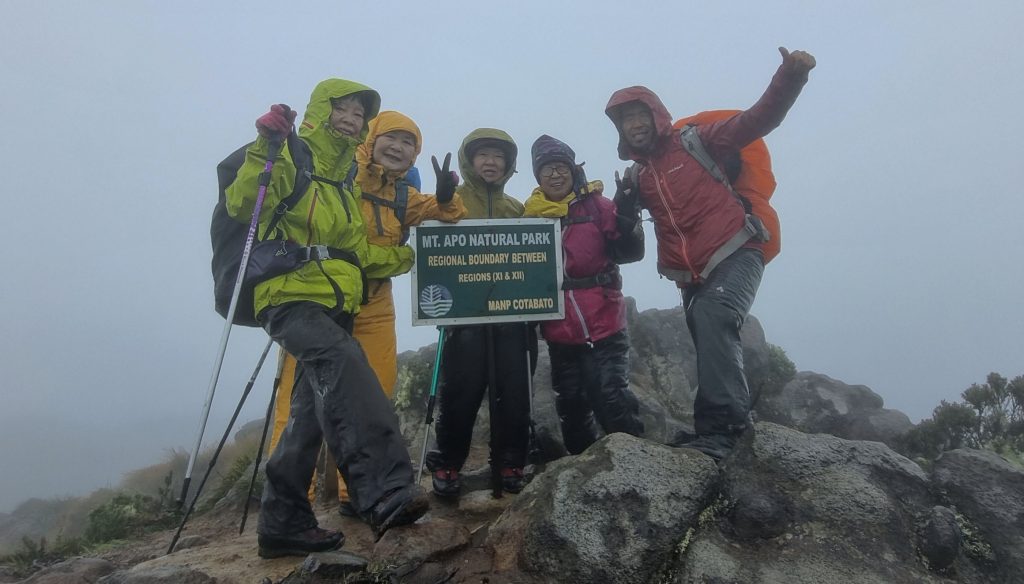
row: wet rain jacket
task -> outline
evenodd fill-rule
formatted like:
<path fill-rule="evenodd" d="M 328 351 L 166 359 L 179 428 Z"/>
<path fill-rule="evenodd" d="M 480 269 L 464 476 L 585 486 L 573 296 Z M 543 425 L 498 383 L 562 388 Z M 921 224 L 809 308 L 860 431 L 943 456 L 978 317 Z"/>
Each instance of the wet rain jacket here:
<path fill-rule="evenodd" d="M 275 161 L 260 219 L 260 238 L 282 237 L 305 246 L 322 245 L 351 251 L 356 255 L 368 278 L 381 278 L 409 271 L 413 260 L 412 250 L 404 247 L 381 247 L 368 245 L 365 226 L 361 215 L 357 188 L 340 190 L 330 185 L 313 181 L 299 203 L 281 219 L 275 234 L 264 234 L 276 204 L 291 193 L 297 171 L 286 144 Z M 297 134 L 310 146 L 315 174 L 339 183 L 345 180 L 353 163 L 356 147 L 368 133 L 366 124 L 359 139 L 345 136 L 330 126 L 331 100 L 358 93 L 367 96 L 372 103 L 366 109 L 366 120 L 375 116 L 379 108 L 379 96 L 367 86 L 340 79 L 329 79 L 318 84 L 312 94 Z M 330 308 L 337 306 L 338 302 L 332 279 L 341 291 L 344 311 L 354 314 L 358 312 L 363 293 L 363 280 L 359 267 L 343 259 L 328 259 L 321 262 L 309 261 L 297 270 L 260 283 L 255 287 L 254 304 L 257 316 L 268 307 L 296 301 L 311 301 Z M 228 214 L 241 221 L 248 221 L 252 214 L 258 191 L 258 178 L 265 166 L 269 143 L 262 135 L 247 151 L 245 162 L 238 171 L 237 178 L 225 191 Z"/>
<path fill-rule="evenodd" d="M 357 182 L 361 191 L 360 209 L 366 228 L 369 243 L 381 246 L 396 246 L 402 243 L 404 229 L 427 220 L 457 221 L 465 215 L 465 209 L 458 194 L 446 205 L 439 205 L 433 196 L 425 195 L 410 186 L 408 190 L 408 203 L 404 223 L 400 223 L 393 209 L 386 206 L 386 202 L 394 202 L 396 197 L 396 181 L 404 179 L 405 173 L 388 172 L 371 160 L 376 137 L 392 131 L 406 130 L 416 137 L 416 154 L 420 152 L 422 137 L 419 129 L 411 119 L 397 112 L 386 110 L 370 121 L 365 141 L 356 149 L 356 160 L 358 164 Z M 386 395 L 390 399 L 393 395 L 397 378 L 397 343 L 395 327 L 395 310 L 390 279 L 369 279 L 368 284 L 368 299 L 355 320 L 353 335 L 360 343 Z M 295 359 L 288 355 L 284 365 L 285 374 L 280 381 L 271 444 L 272 451 L 288 420 L 290 398 L 294 382 Z M 339 499 L 348 500 L 346 484 L 339 478 Z"/>
<path fill-rule="evenodd" d="M 579 188 L 576 198 L 569 203 L 567 219 L 563 219 L 562 228 L 563 271 L 566 281 L 586 279 L 606 275 L 610 280 L 605 284 L 563 290 L 566 310 L 564 319 L 543 321 L 540 326 L 542 336 L 549 342 L 568 344 L 582 344 L 601 340 L 625 329 L 625 301 L 621 291 L 622 283 L 614 259 L 617 255 L 614 249 L 623 237 L 640 238 L 639 257 L 619 257 L 621 264 L 642 259 L 642 230 L 637 229 L 624 236 L 618 231 L 615 205 L 602 195 L 603 185 L 599 180 L 588 183 L 585 190 Z M 538 187 L 530 197 L 544 197 L 543 191 Z"/>
<path fill-rule="evenodd" d="M 407 116 L 395 111 L 384 111 L 370 122 L 366 140 L 357 148 L 356 155 L 358 166 L 357 182 L 361 189 L 361 213 L 366 225 L 368 242 L 382 246 L 396 246 L 402 243 L 409 226 L 416 225 L 426 220 L 457 221 L 465 216 L 466 210 L 458 193 L 448 204 L 438 204 L 435 197 L 420 193 L 418 189 L 408 185 L 408 198 L 404 221 L 400 222 L 394 209 L 386 205 L 396 200 L 396 182 L 405 178 L 406 172 L 397 173 L 388 171 L 372 161 L 373 148 L 378 136 L 394 131 L 403 130 L 415 135 L 417 156 L 421 151 L 422 137 L 418 126 Z M 368 282 L 369 289 L 368 302 L 363 307 L 355 322 L 354 335 L 361 343 L 388 397 L 393 396 L 397 375 L 397 342 L 395 328 L 395 312 L 391 279 L 373 279 Z"/>
<path fill-rule="evenodd" d="M 687 284 L 679 279 L 685 271 L 693 275 L 700 274 L 714 253 L 744 228 L 746 215 L 743 205 L 725 186 L 714 179 L 681 145 L 678 131 L 672 129 L 672 118 L 658 97 L 646 87 L 636 86 L 614 92 L 606 107 L 606 113 L 620 130 L 618 150 L 621 159 L 639 162 L 638 186 L 641 203 L 653 215 L 658 246 L 658 266 L 661 273 L 675 280 L 681 288 Z M 707 151 L 722 167 L 724 155 L 738 151 L 751 142 L 767 134 L 779 125 L 799 94 L 808 77 L 784 74 L 780 67 L 762 97 L 749 109 L 725 120 L 699 126 L 697 131 Z M 637 100 L 651 109 L 657 135 L 651 153 L 634 152 L 622 136 L 618 112 L 620 106 Z M 747 242 L 746 246 L 760 246 L 758 242 Z"/>

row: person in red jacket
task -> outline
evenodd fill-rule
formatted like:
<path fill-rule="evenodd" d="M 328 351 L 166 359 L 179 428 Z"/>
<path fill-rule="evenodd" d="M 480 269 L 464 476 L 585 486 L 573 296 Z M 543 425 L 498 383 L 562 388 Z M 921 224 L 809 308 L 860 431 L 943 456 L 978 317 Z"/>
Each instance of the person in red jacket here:
<path fill-rule="evenodd" d="M 726 181 L 719 181 L 684 148 L 679 130 L 672 130 L 672 117 L 658 97 L 644 86 L 634 86 L 614 92 L 604 110 L 619 132 L 618 152 L 621 159 L 637 162 L 619 186 L 615 199 L 621 215 L 637 214 L 637 205 L 647 208 L 654 220 L 658 251 L 658 271 L 680 286 L 687 324 L 697 351 L 698 387 L 694 405 L 695 435 L 684 444 L 720 460 L 732 450 L 739 436 L 748 426 L 750 403 L 739 332 L 753 302 L 765 266 L 762 248 L 767 235 L 760 220 L 752 213 L 750 204 L 732 191 Z M 750 108 L 727 119 L 696 127 L 697 135 L 706 150 L 721 168 L 747 144 L 767 134 L 779 125 L 795 101 L 816 63 L 812 55 L 802 51 L 790 52 L 780 46 L 782 62 L 764 95 Z"/>
<path fill-rule="evenodd" d="M 566 144 L 548 135 L 543 135 L 534 142 L 532 149 L 533 170 L 539 184 L 526 202 L 524 217 L 560 218 L 564 277 L 562 285 L 566 310 L 565 319 L 540 322 L 540 330 L 549 347 L 552 385 L 565 447 L 570 454 L 579 454 L 599 438 L 598 424 L 605 433 L 622 432 L 639 436 L 645 428 L 638 415 L 639 403 L 629 388 L 629 339 L 626 331 L 625 302 L 621 289 L 622 281 L 617 264 L 638 261 L 644 257 L 643 225 L 633 217 L 619 217 L 612 201 L 604 197 L 602 181 L 587 182 L 581 165 L 576 164 L 574 151 Z"/>

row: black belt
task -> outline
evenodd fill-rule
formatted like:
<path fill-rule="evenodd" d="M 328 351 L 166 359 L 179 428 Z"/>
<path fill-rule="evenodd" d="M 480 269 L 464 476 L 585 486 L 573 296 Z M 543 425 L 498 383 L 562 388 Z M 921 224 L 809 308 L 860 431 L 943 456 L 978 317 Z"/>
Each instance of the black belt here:
<path fill-rule="evenodd" d="M 620 282 L 619 270 L 615 269 L 596 274 L 592 276 L 580 278 L 563 277 L 562 290 L 568 290 L 599 287 L 616 287 Z"/>
<path fill-rule="evenodd" d="M 304 262 L 313 261 L 319 261 L 329 259 L 340 259 L 348 262 L 358 267 L 361 267 L 360 262 L 357 255 L 350 251 L 323 245 L 315 245 L 313 246 L 303 247 L 298 250 L 300 261 Z"/>

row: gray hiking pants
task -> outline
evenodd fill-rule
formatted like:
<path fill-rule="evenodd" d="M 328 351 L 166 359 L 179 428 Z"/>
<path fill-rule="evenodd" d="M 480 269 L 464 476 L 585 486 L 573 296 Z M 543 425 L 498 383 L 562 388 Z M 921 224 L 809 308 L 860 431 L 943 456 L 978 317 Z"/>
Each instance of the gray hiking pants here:
<path fill-rule="evenodd" d="M 286 535 L 303 531 L 317 525 L 307 494 L 323 438 L 348 486 L 353 505 L 361 512 L 366 512 L 386 494 L 413 482 L 413 469 L 399 426 L 399 421 L 360 345 L 350 334 L 351 315 L 332 317 L 328 309 L 313 302 L 295 302 L 264 310 L 259 319 L 267 333 L 297 360 L 296 377 L 287 425 L 267 465 L 258 529 L 261 534 Z"/>
<path fill-rule="evenodd" d="M 764 269 L 763 254 L 757 249 L 741 248 L 720 263 L 703 282 L 683 289 L 683 299 L 687 324 L 696 348 L 698 376 L 698 387 L 694 405 L 695 430 L 697 434 L 738 434 L 747 427 L 750 407 L 749 392 L 745 376 L 740 330 L 755 298 Z"/>

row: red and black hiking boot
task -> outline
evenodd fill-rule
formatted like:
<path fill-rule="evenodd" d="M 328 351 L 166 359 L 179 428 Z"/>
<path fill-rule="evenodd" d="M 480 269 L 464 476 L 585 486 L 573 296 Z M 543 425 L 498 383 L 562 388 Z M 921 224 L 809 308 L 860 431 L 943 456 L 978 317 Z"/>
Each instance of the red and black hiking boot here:
<path fill-rule="evenodd" d="M 260 533 L 258 537 L 258 555 L 262 558 L 270 559 L 286 556 L 305 556 L 314 552 L 330 551 L 339 547 L 344 543 L 345 537 L 340 531 L 329 530 L 318 527 L 314 527 L 304 531 L 287 535 L 272 535 Z"/>
<path fill-rule="evenodd" d="M 446 498 L 454 498 L 459 496 L 461 491 L 461 482 L 459 476 L 459 471 L 454 469 L 440 469 L 433 472 L 432 479 L 432 486 L 434 494 L 439 497 Z"/>
<path fill-rule="evenodd" d="M 502 489 L 506 492 L 516 494 L 522 491 L 526 484 L 526 479 L 524 475 L 524 469 L 521 467 L 505 467 L 501 469 Z"/>

